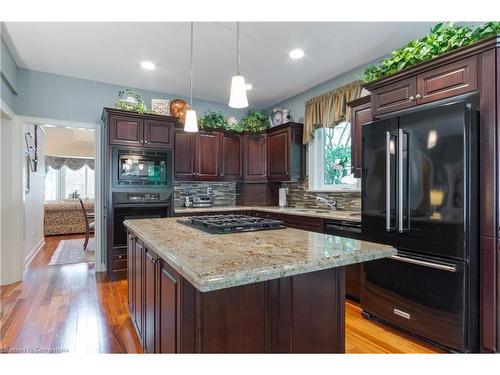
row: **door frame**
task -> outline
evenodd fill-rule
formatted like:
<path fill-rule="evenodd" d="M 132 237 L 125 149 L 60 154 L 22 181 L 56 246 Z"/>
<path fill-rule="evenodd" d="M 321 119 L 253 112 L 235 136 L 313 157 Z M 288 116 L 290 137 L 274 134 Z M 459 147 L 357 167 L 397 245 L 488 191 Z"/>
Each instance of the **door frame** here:
<path fill-rule="evenodd" d="M 11 179 L 9 189 L 13 193 L 9 198 L 13 204 L 8 209 L 8 215 L 9 219 L 8 223 L 2 223 L 0 228 L 1 238 L 6 239 L 7 248 L 2 248 L 2 244 L 0 241 L 0 254 L 2 266 L 0 270 L 0 285 L 6 285 L 17 282 L 22 281 L 23 277 L 24 265 L 23 253 L 21 250 L 23 242 L 23 222 L 22 218 L 23 194 L 22 169 L 24 160 L 21 153 L 22 127 L 20 124 L 19 118 L 9 106 L 4 101 L 0 99 L 0 118 L 4 118 L 11 123 L 8 125 L 13 127 L 10 133 L 10 142 L 12 146 L 12 158 L 11 162 L 14 166 L 12 172 L 7 176 Z M 4 211 L 5 205 L 1 202 L 5 200 L 5 195 L 0 193 L 0 206 Z M 3 172 L 0 177 L 0 181 L 6 177 Z"/>
<path fill-rule="evenodd" d="M 19 116 L 20 121 L 22 126 L 19 128 L 23 129 L 25 124 L 49 124 L 61 127 L 83 128 L 94 129 L 95 153 L 95 202 L 94 206 L 95 216 L 95 242 L 96 246 L 95 261 L 96 272 L 106 272 L 106 266 L 104 248 L 104 225 L 103 214 L 104 216 L 103 203 L 104 194 L 102 177 L 103 175 L 103 141 L 101 131 L 101 124 L 97 123 L 73 121 L 26 116 Z"/>

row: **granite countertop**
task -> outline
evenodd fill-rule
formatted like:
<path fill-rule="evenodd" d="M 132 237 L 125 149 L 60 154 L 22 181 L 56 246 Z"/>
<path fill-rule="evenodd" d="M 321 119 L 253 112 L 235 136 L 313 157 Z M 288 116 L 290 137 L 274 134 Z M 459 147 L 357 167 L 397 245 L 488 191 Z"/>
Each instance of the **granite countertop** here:
<path fill-rule="evenodd" d="M 141 219 L 127 220 L 123 223 L 150 248 L 201 292 L 205 292 L 274 279 L 383 258 L 397 254 L 396 250 L 390 246 L 290 228 L 274 230 L 216 235 L 180 223 L 188 219 L 178 218 L 162 218 L 160 219 Z"/>
<path fill-rule="evenodd" d="M 246 211 L 253 210 L 258 211 L 280 213 L 300 216 L 315 217 L 327 219 L 340 220 L 355 222 L 361 222 L 361 211 L 339 210 L 320 209 L 296 208 L 284 207 L 286 208 L 267 206 L 212 206 L 214 207 L 198 208 L 187 208 L 183 207 L 179 208 L 175 208 L 175 213 L 183 214 L 188 213 L 213 212 L 242 211 Z"/>

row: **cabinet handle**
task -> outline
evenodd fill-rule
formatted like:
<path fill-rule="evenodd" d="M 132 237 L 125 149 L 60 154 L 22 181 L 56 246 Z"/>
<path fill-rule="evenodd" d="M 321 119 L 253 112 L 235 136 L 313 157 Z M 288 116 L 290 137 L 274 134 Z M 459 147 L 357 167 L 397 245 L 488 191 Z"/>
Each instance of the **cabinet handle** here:
<path fill-rule="evenodd" d="M 421 99 L 421 95 L 420 94 L 416 94 L 415 99 Z"/>
<path fill-rule="evenodd" d="M 414 96 L 410 96 L 409 99 L 410 101 L 414 101 L 415 99 L 415 97 Z"/>

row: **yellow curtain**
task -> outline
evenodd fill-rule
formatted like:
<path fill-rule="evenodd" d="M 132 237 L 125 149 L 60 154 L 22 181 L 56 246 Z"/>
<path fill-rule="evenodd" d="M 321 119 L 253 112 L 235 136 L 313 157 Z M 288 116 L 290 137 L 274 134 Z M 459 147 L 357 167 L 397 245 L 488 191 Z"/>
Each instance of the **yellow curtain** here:
<path fill-rule="evenodd" d="M 303 136 L 303 144 L 307 144 L 313 138 L 314 132 L 317 128 L 334 126 L 343 121 L 350 121 L 350 110 L 348 110 L 346 103 L 359 97 L 363 88 L 362 81 L 355 81 L 346 85 L 311 99 L 305 103 L 304 129 Z"/>

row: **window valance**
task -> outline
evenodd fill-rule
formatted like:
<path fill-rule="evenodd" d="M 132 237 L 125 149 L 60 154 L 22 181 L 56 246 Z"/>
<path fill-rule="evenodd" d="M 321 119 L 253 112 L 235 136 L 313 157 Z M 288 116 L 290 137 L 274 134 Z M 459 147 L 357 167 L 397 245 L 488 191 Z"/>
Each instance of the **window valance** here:
<path fill-rule="evenodd" d="M 60 170 L 64 166 L 76 171 L 87 165 L 90 169 L 94 170 L 94 159 L 86 158 L 69 158 L 53 156 L 45 156 L 46 173 L 49 167 L 51 167 L 56 170 Z"/>
<path fill-rule="evenodd" d="M 355 81 L 309 100 L 305 104 L 305 114 L 304 123 L 303 144 L 307 144 L 312 139 L 315 129 L 322 127 L 331 127 L 343 121 L 350 121 L 350 112 L 347 107 L 347 102 L 359 98 L 363 89 L 362 85 L 362 81 Z"/>

